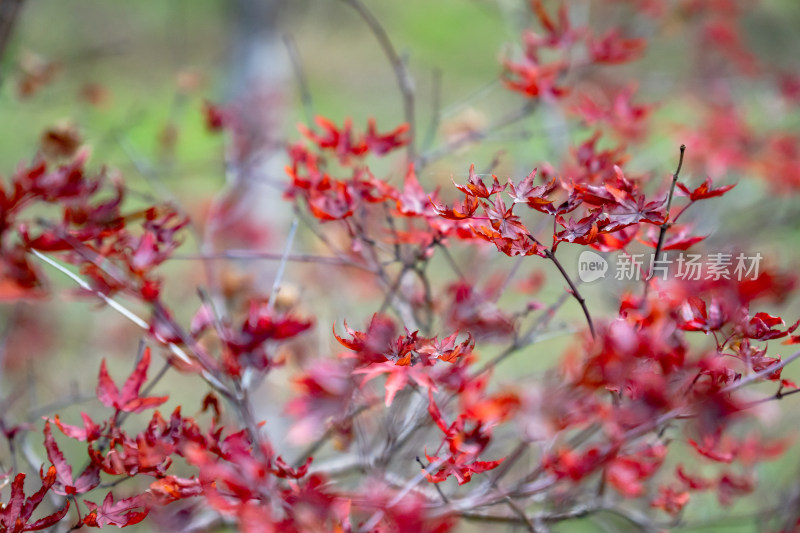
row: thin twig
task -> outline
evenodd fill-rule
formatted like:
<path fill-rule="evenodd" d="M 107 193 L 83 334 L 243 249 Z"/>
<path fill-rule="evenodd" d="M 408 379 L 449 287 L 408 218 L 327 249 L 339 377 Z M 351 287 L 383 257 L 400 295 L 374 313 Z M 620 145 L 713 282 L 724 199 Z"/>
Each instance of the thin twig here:
<path fill-rule="evenodd" d="M 442 73 L 441 69 L 437 68 L 433 70 L 432 89 L 432 111 L 431 121 L 424 139 L 422 145 L 425 149 L 429 148 L 434 141 L 438 130 L 441 119 L 441 102 L 442 80 Z"/>
<path fill-rule="evenodd" d="M 299 91 L 303 109 L 308 124 L 312 123 L 314 116 L 312 97 L 310 92 L 300 56 L 293 35 L 287 34 L 282 37 L 287 50 Z"/>
<path fill-rule="evenodd" d="M 457 138 L 438 148 L 433 149 L 421 155 L 417 158 L 415 168 L 419 171 L 432 162 L 447 156 L 461 148 L 484 139 L 492 132 L 515 123 L 527 117 L 533 112 L 537 105 L 535 101 L 528 101 L 518 109 L 502 117 L 496 121 L 490 124 L 484 129 L 471 131 Z"/>
<path fill-rule="evenodd" d="M 267 308 L 270 313 L 273 311 L 277 295 L 280 289 L 289 255 L 293 244 L 298 224 L 298 219 L 295 217 L 292 222 L 287 239 L 285 247 L 277 273 L 273 282 L 272 291 L 268 303 Z"/>
<path fill-rule="evenodd" d="M 440 496 L 442 500 L 445 504 L 450 502 L 449 500 L 441 488 L 439 483 L 433 483 L 434 487 Z M 417 463 L 421 466 L 423 470 L 426 474 L 430 475 L 430 471 L 428 469 L 429 464 L 427 467 L 422 461 L 419 456 L 415 457 Z"/>
<path fill-rule="evenodd" d="M 587 306 L 585 300 L 578 290 L 576 285 L 566 271 L 561 263 L 556 257 L 554 252 L 546 248 L 544 251 L 546 257 L 553 262 L 569 286 L 573 297 L 578 301 L 582 309 L 589 327 L 593 339 L 596 335 L 592 319 Z"/>
<path fill-rule="evenodd" d="M 308 254 L 299 254 L 255 251 L 251 250 L 227 250 L 227 251 L 208 253 L 192 253 L 174 254 L 167 260 L 253 260 L 282 261 L 285 256 L 287 262 L 295 262 L 316 263 L 351 267 L 373 273 L 373 270 L 363 265 L 337 257 L 331 257 Z"/>
<path fill-rule="evenodd" d="M 71 279 L 83 289 L 96 295 L 114 310 L 145 331 L 150 331 L 150 326 L 146 321 L 122 305 L 118 302 L 99 291 L 94 289 L 81 278 L 59 263 L 36 250 L 31 250 L 32 254 Z M 192 361 L 188 354 L 181 348 L 173 343 L 167 343 L 167 346 L 173 354 L 186 364 L 193 365 Z M 201 374 L 207 381 L 220 391 L 224 391 L 228 388 L 206 369 L 202 369 Z"/>
<path fill-rule="evenodd" d="M 416 157 L 415 145 L 416 141 L 415 129 L 414 90 L 413 80 L 409 73 L 404 61 L 397 52 L 382 24 L 361 0 L 341 0 L 354 8 L 366 23 L 378 41 L 393 69 L 402 96 L 405 121 L 409 126 L 409 142 L 407 148 L 407 157 L 409 162 L 415 161 Z"/>
<path fill-rule="evenodd" d="M 686 146 L 682 144 L 680 147 L 680 153 L 678 165 L 673 175 L 666 206 L 666 220 L 661 226 L 658 241 L 653 258 L 653 271 L 655 268 L 655 264 L 660 261 L 662 249 L 664 244 L 667 231 L 671 227 L 673 222 L 669 220 L 670 209 L 674 193 L 678 180 L 680 171 L 683 163 Z M 650 285 L 648 276 L 645 280 L 644 293 L 646 297 Z"/>
<path fill-rule="evenodd" d="M 18 19 L 24 0 L 0 0 L 0 61 L 5 52 L 12 33 Z M 2 72 L 0 72 L 0 85 L 3 80 Z"/>

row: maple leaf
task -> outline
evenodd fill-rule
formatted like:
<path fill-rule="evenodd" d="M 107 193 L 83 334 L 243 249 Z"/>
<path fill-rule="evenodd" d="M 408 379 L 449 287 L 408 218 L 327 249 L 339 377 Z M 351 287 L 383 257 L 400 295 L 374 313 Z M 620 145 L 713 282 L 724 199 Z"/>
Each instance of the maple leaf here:
<path fill-rule="evenodd" d="M 471 461 L 470 454 L 465 453 L 452 455 L 443 461 L 439 457 L 431 456 L 425 454 L 427 461 L 432 464 L 437 463 L 442 464 L 435 473 L 431 474 L 425 470 L 424 473 L 429 482 L 438 483 L 444 481 L 452 475 L 456 478 L 458 485 L 462 485 L 470 481 L 473 474 L 482 473 L 496 468 L 503 462 L 505 458 L 493 461 Z"/>
<path fill-rule="evenodd" d="M 694 490 L 704 490 L 712 486 L 714 482 L 701 478 L 703 477 L 687 474 L 682 465 L 679 464 L 676 468 L 676 477 L 688 488 Z"/>
<path fill-rule="evenodd" d="M 340 181 L 328 182 L 328 187 L 323 189 L 315 188 L 310 190 L 307 198 L 308 206 L 312 214 L 317 218 L 324 221 L 331 220 L 339 220 L 352 216 L 355 209 L 355 205 L 349 188 L 347 184 Z"/>
<path fill-rule="evenodd" d="M 0 531 L 11 533 L 20 533 L 26 531 L 36 531 L 50 528 L 63 519 L 69 509 L 70 504 L 68 500 L 63 508 L 50 515 L 33 522 L 29 522 L 32 514 L 42 501 L 49 490 L 55 484 L 57 475 L 55 466 L 51 466 L 46 474 L 40 473 L 42 484 L 40 489 L 26 499 L 24 492 L 24 482 L 26 475 L 22 473 L 17 474 L 11 485 L 11 492 L 8 503 L 0 507 Z"/>
<path fill-rule="evenodd" d="M 81 494 L 93 489 L 100 483 L 98 466 L 93 463 L 87 466 L 81 475 L 75 480 L 73 480 L 72 468 L 65 460 L 52 435 L 49 421 L 47 421 L 44 428 L 45 446 L 48 458 L 56 469 L 57 477 L 57 482 L 52 490 L 57 494 L 64 495 L 70 495 Z"/>
<path fill-rule="evenodd" d="M 612 233 L 599 233 L 594 242 L 588 243 L 591 247 L 602 252 L 610 252 L 625 249 L 631 243 L 638 233 L 638 226 L 630 226 Z"/>
<path fill-rule="evenodd" d="M 578 244 L 590 244 L 594 242 L 598 236 L 599 230 L 598 221 L 602 213 L 601 209 L 590 210 L 590 214 L 576 221 L 571 218 L 567 220 L 560 216 L 556 216 L 556 221 L 565 229 L 557 233 L 554 237 L 554 249 L 561 242 L 566 242 Z"/>
<path fill-rule="evenodd" d="M 653 475 L 660 467 L 667 453 L 666 447 L 662 445 L 653 445 L 631 455 L 615 457 L 607 466 L 605 471 L 609 484 L 626 497 L 637 497 L 643 494 L 645 490 L 644 481 Z"/>
<path fill-rule="evenodd" d="M 247 318 L 241 326 L 239 331 L 231 333 L 230 338 L 224 342 L 235 354 L 254 353 L 268 340 L 285 340 L 295 337 L 312 327 L 312 322 L 297 318 L 287 313 L 279 314 L 270 309 L 268 303 L 254 298 L 250 302 Z M 200 326 L 201 322 L 195 325 Z"/>
<path fill-rule="evenodd" d="M 475 196 L 467 195 L 459 208 L 454 205 L 452 209 L 444 205 L 437 204 L 431 197 L 430 201 L 434 210 L 438 215 L 446 219 L 453 220 L 460 220 L 472 217 L 477 209 L 480 205 L 480 201 Z"/>
<path fill-rule="evenodd" d="M 83 524 L 92 527 L 102 528 L 108 525 L 115 525 L 119 527 L 125 527 L 139 523 L 146 517 L 149 511 L 145 504 L 145 500 L 144 495 L 139 495 L 132 497 L 115 501 L 112 492 L 109 492 L 99 508 L 96 504 L 88 500 L 83 500 L 90 512 L 83 518 Z"/>
<path fill-rule="evenodd" d="M 452 300 L 447 318 L 448 325 L 455 329 L 467 331 L 476 338 L 501 337 L 510 334 L 514 329 L 514 320 L 503 312 L 496 304 L 494 298 L 486 291 L 481 291 L 464 281 L 460 281 L 448 287 L 448 291 L 452 296 Z"/>
<path fill-rule="evenodd" d="M 702 184 L 693 190 L 689 190 L 687 186 L 682 183 L 678 182 L 677 186 L 681 192 L 693 202 L 699 200 L 720 196 L 724 194 L 736 186 L 736 184 L 719 187 L 715 189 L 712 187 L 711 178 L 707 177 L 703 184 Z"/>
<path fill-rule="evenodd" d="M 112 407 L 121 411 L 138 413 L 146 409 L 155 408 L 169 400 L 169 396 L 157 397 L 140 397 L 139 392 L 147 376 L 147 372 L 150 362 L 150 348 L 146 347 L 140 360 L 132 373 L 126 381 L 121 391 L 117 387 L 108 374 L 105 359 L 102 360 L 98 379 L 97 396 L 102 403 L 108 407 Z"/>
<path fill-rule="evenodd" d="M 559 479 L 568 478 L 574 481 L 579 481 L 594 471 L 608 460 L 608 454 L 603 452 L 596 446 L 592 446 L 583 453 L 568 449 L 561 448 L 545 456 L 542 461 L 542 465 L 545 469 L 553 472 Z"/>
<path fill-rule="evenodd" d="M 779 325 L 785 325 L 784 321 L 779 317 L 763 312 L 759 312 L 754 315 L 744 327 L 744 335 L 748 338 L 762 341 L 784 337 L 794 332 L 800 325 L 800 320 L 785 330 L 783 331 L 774 328 Z"/>
<path fill-rule="evenodd" d="M 589 49 L 591 56 L 594 61 L 599 63 L 616 64 L 632 61 L 640 57 L 643 53 L 647 42 L 643 39 L 631 39 L 623 38 L 618 29 L 612 29 L 599 39 L 592 37 L 589 40 Z"/>
<path fill-rule="evenodd" d="M 625 140 L 637 140 L 645 134 L 646 120 L 650 116 L 653 106 L 649 105 L 636 105 L 631 102 L 636 87 L 629 87 L 616 93 L 611 102 L 611 106 L 602 106 L 585 94 L 580 94 L 578 104 L 572 107 L 572 111 L 579 115 L 587 125 L 591 126 L 596 123 L 608 124 L 618 136 Z"/>
<path fill-rule="evenodd" d="M 730 505 L 735 497 L 741 496 L 752 492 L 755 488 L 755 482 L 753 478 L 748 476 L 740 476 L 729 472 L 722 474 L 717 483 L 717 493 L 719 502 L 724 506 Z"/>
<path fill-rule="evenodd" d="M 368 151 L 368 146 L 364 140 L 354 140 L 352 133 L 352 124 L 350 119 L 346 119 L 342 128 L 340 129 L 330 120 L 321 116 L 315 116 L 315 124 L 322 130 L 322 133 L 318 133 L 301 124 L 298 125 L 298 130 L 311 141 L 317 145 L 320 149 L 334 151 L 342 164 L 348 164 L 350 156 L 361 157 Z"/>
<path fill-rule="evenodd" d="M 182 499 L 201 495 L 203 493 L 202 486 L 198 479 L 194 478 L 181 478 L 173 475 L 169 475 L 154 481 L 149 485 L 149 490 L 158 503 L 162 505 Z"/>
<path fill-rule="evenodd" d="M 485 199 L 504 190 L 506 186 L 500 184 L 496 176 L 492 175 L 493 181 L 491 189 L 488 189 L 479 175 L 474 172 L 474 164 L 471 164 L 469 171 L 468 183 L 465 185 L 460 185 L 453 182 L 456 188 L 468 196 L 474 196 Z"/>
<path fill-rule="evenodd" d="M 388 316 L 376 313 L 372 317 L 365 332 L 355 331 L 344 322 L 344 328 L 351 337 L 349 340 L 337 335 L 334 324 L 333 333 L 338 342 L 347 348 L 357 353 L 362 363 L 380 362 L 387 361 L 391 343 L 396 337 L 396 330 L 394 322 Z"/>
<path fill-rule="evenodd" d="M 385 386 L 385 403 L 387 407 L 390 406 L 396 394 L 406 386 L 411 379 L 421 387 L 430 391 L 435 391 L 436 387 L 428 373 L 416 366 L 399 366 L 391 361 L 380 363 L 375 363 L 364 368 L 355 370 L 353 374 L 364 374 L 362 385 L 367 382 L 382 374 L 388 374 Z"/>
<path fill-rule="evenodd" d="M 712 433 L 710 434 L 704 434 L 700 443 L 690 438 L 688 443 L 700 454 L 714 461 L 724 463 L 731 463 L 736 458 L 739 448 L 738 443 L 733 439 L 727 436 L 723 437 L 717 434 Z"/>
<path fill-rule="evenodd" d="M 414 169 L 414 165 L 410 164 L 404 180 L 404 185 L 403 190 L 396 199 L 396 205 L 399 212 L 405 216 L 423 216 L 431 205 L 431 201 L 428 194 L 424 190 L 418 180 Z"/>
<path fill-rule="evenodd" d="M 568 17 L 567 6 L 564 2 L 560 4 L 558 12 L 558 22 L 554 21 L 544 8 L 541 0 L 531 0 L 531 8 L 540 23 L 547 33 L 546 38 L 540 39 L 530 32 L 525 35 L 526 44 L 530 47 L 537 47 L 543 45 L 558 48 L 566 48 L 571 44 L 575 37 L 577 32 L 572 28 Z"/>
<path fill-rule="evenodd" d="M 82 428 L 61 422 L 60 418 L 57 414 L 52 421 L 59 429 L 63 434 L 71 438 L 81 441 L 87 441 L 91 442 L 100 438 L 101 434 L 101 427 L 93 422 L 93 420 L 86 413 L 82 412 L 81 416 L 84 422 L 84 427 Z M 50 421 L 46 417 L 45 420 Z"/>
<path fill-rule="evenodd" d="M 605 187 L 615 198 L 616 202 L 605 206 L 605 213 L 609 222 L 603 226 L 603 231 L 608 232 L 616 231 L 625 227 L 642 222 L 658 225 L 664 224 L 666 220 L 665 213 L 659 209 L 665 204 L 666 198 L 655 201 L 647 202 L 642 194 L 637 196 L 628 191 L 618 189 L 607 183 Z"/>
<path fill-rule="evenodd" d="M 269 470 L 276 476 L 280 478 L 286 478 L 299 479 L 305 477 L 310 466 L 313 461 L 313 457 L 308 457 L 303 465 L 296 468 L 291 467 L 283 460 L 281 456 L 278 456 L 274 462 L 275 467 Z"/>
<path fill-rule="evenodd" d="M 713 301 L 708 307 L 703 299 L 691 295 L 681 306 L 679 310 L 679 314 L 678 327 L 688 331 L 702 331 L 707 332 L 719 330 L 727 320 L 727 317 L 719 302 Z"/>
<path fill-rule="evenodd" d="M 286 412 L 297 419 L 288 432 L 288 439 L 297 442 L 308 442 L 319 436 L 332 420 L 334 424 L 341 422 L 350 411 L 356 385 L 352 371 L 352 363 L 341 359 L 319 361 L 309 366 L 305 373 L 293 380 L 297 393 L 286 405 Z"/>
<path fill-rule="evenodd" d="M 659 495 L 651 501 L 650 505 L 655 508 L 660 508 L 670 515 L 674 516 L 678 514 L 690 500 L 690 495 L 688 491 L 677 490 L 668 486 L 658 486 Z"/>
<path fill-rule="evenodd" d="M 562 74 L 567 68 L 567 64 L 561 60 L 547 64 L 541 64 L 537 58 L 528 56 L 517 63 L 504 59 L 503 64 L 505 71 L 502 76 L 502 80 L 508 89 L 522 94 L 530 98 L 549 97 L 562 97 L 568 93 L 568 89 L 556 85 Z"/>
<path fill-rule="evenodd" d="M 514 203 L 525 203 L 530 207 L 538 211 L 552 214 L 552 201 L 546 198 L 556 187 L 555 177 L 552 178 L 550 182 L 539 186 L 534 186 L 533 182 L 537 169 L 535 169 L 516 186 L 509 178 L 509 186 L 512 191 L 508 194 L 514 201 Z"/>
<path fill-rule="evenodd" d="M 749 365 L 753 372 L 760 372 L 765 370 L 780 363 L 781 359 L 779 355 L 775 358 L 766 356 L 767 348 L 759 349 L 754 348 L 750 343 L 750 339 L 746 338 L 734 347 L 735 355 L 747 365 Z M 777 381 L 781 379 L 782 367 L 766 375 L 766 379 Z"/>
<path fill-rule="evenodd" d="M 484 210 L 494 230 L 498 232 L 500 237 L 513 240 L 523 237 L 527 237 L 529 233 L 527 229 L 521 222 L 518 216 L 513 214 L 513 204 L 507 209 L 504 202 L 500 196 L 496 196 L 492 205 L 483 205 Z"/>
<path fill-rule="evenodd" d="M 365 137 L 365 142 L 369 150 L 376 155 L 383 155 L 408 144 L 410 139 L 409 132 L 410 128 L 409 124 L 402 124 L 392 131 L 382 134 L 377 132 L 375 120 L 371 117 L 368 121 L 367 131 Z"/>
<path fill-rule="evenodd" d="M 459 357 L 464 357 L 472 353 L 475 343 L 475 341 L 471 334 L 463 341 L 456 346 L 455 342 L 459 332 L 456 332 L 441 341 L 436 337 L 428 340 L 425 346 L 418 349 L 418 351 L 446 362 L 455 363 Z"/>

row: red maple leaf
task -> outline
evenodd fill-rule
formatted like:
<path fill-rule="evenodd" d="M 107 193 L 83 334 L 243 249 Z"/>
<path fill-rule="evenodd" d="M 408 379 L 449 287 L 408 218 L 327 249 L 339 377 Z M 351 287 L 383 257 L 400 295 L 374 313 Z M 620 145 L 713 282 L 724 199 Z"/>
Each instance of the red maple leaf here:
<path fill-rule="evenodd" d="M 458 484 L 462 485 L 470 481 L 473 474 L 482 473 L 496 468 L 502 463 L 505 458 L 494 461 L 476 461 L 472 460 L 471 454 L 463 453 L 453 454 L 443 461 L 439 457 L 428 456 L 426 452 L 425 456 L 429 463 L 442 465 L 432 474 L 428 473 L 426 469 L 424 473 L 429 482 L 438 483 L 444 481 L 452 475 L 456 478 Z"/>
<path fill-rule="evenodd" d="M 580 244 L 590 244 L 594 242 L 598 236 L 599 230 L 598 221 L 602 212 L 598 209 L 592 211 L 586 216 L 576 221 L 571 218 L 567 220 L 560 216 L 556 216 L 556 221 L 565 228 L 554 236 L 554 249 L 561 242 L 566 242 Z"/>
<path fill-rule="evenodd" d="M 551 214 L 553 201 L 546 198 L 556 188 L 555 178 L 552 178 L 550 182 L 539 186 L 535 186 L 533 181 L 537 170 L 535 169 L 515 187 L 513 181 L 509 180 L 509 184 L 511 191 L 509 194 L 515 203 L 525 203 L 535 210 Z"/>
<path fill-rule="evenodd" d="M 396 394 L 406 386 L 409 381 L 413 381 L 422 388 L 436 391 L 436 387 L 428 373 L 418 366 L 399 366 L 390 361 L 380 363 L 375 363 L 365 368 L 355 370 L 353 374 L 363 374 L 365 375 L 362 385 L 367 382 L 382 374 L 389 374 L 384 387 L 386 392 L 385 397 L 385 403 L 387 407 L 391 405 Z"/>
<path fill-rule="evenodd" d="M 607 183 L 605 186 L 615 199 L 615 203 L 607 204 L 605 208 L 605 213 L 608 219 L 608 223 L 604 225 L 603 230 L 607 232 L 613 232 L 628 226 L 642 222 L 659 225 L 663 224 L 667 220 L 664 213 L 660 208 L 666 203 L 666 198 L 655 201 L 647 202 L 644 196 L 628 190 L 618 189 Z"/>
<path fill-rule="evenodd" d="M 643 39 L 629 39 L 622 37 L 618 29 L 612 29 L 599 39 L 593 37 L 589 39 L 589 49 L 591 56 L 594 61 L 599 63 L 616 64 L 632 61 L 640 57 L 643 53 L 647 42 Z"/>
<path fill-rule="evenodd" d="M 382 134 L 377 132 L 376 128 L 375 119 L 369 118 L 367 130 L 365 137 L 365 142 L 369 150 L 376 155 L 383 155 L 408 144 L 410 137 L 408 134 L 410 128 L 408 124 L 402 124 L 392 131 Z"/>
<path fill-rule="evenodd" d="M 693 190 L 689 190 L 687 186 L 682 183 L 678 182 L 677 186 L 684 195 L 689 197 L 690 201 L 695 201 L 714 197 L 722 195 L 736 186 L 736 184 L 719 187 L 715 189 L 712 187 L 711 178 L 707 177 L 705 181 L 699 186 Z"/>
<path fill-rule="evenodd" d="M 136 367 L 123 386 L 121 392 L 117 387 L 108 374 L 105 359 L 101 363 L 97 389 L 97 398 L 108 407 L 113 407 L 121 411 L 138 413 L 146 409 L 158 407 L 168 400 L 169 396 L 157 397 L 140 397 L 139 392 L 147 376 L 147 372 L 150 362 L 150 347 L 144 349 L 142 357 Z"/>
<path fill-rule="evenodd" d="M 434 210 L 438 215 L 446 219 L 453 220 L 460 220 L 472 217 L 480 205 L 479 199 L 472 195 L 467 195 L 459 208 L 454 205 L 452 209 L 442 204 L 437 204 L 432 198 L 430 200 Z"/>
<path fill-rule="evenodd" d="M 115 502 L 113 495 L 110 491 L 99 508 L 96 504 L 88 500 L 83 501 L 91 512 L 83 518 L 83 524 L 92 527 L 102 528 L 108 525 L 115 525 L 119 527 L 125 527 L 141 522 L 147 515 L 149 511 L 145 505 L 145 500 L 144 495 L 139 495 L 129 498 L 119 500 Z"/>
<path fill-rule="evenodd" d="M 73 480 L 72 468 L 65 460 L 52 435 L 49 421 L 47 421 L 44 428 L 45 446 L 48 458 L 55 467 L 57 475 L 57 481 L 53 489 L 56 494 L 65 495 L 72 495 L 85 493 L 94 488 L 100 483 L 98 466 L 93 463 L 89 464 L 80 476 L 75 480 Z"/>
<path fill-rule="evenodd" d="M 52 421 L 61 431 L 65 435 L 73 439 L 92 442 L 100 438 L 101 434 L 101 426 L 97 425 L 86 413 L 82 412 L 81 415 L 85 426 L 82 428 L 61 422 L 60 418 L 57 414 Z"/>
<path fill-rule="evenodd" d="M 453 184 L 466 195 L 471 196 L 476 196 L 480 198 L 487 199 L 491 196 L 505 189 L 505 186 L 500 184 L 496 176 L 492 175 L 493 181 L 491 189 L 487 188 L 482 179 L 479 175 L 475 173 L 474 164 L 471 164 L 469 171 L 469 177 L 466 185 Z"/>
<path fill-rule="evenodd" d="M 20 533 L 26 531 L 35 531 L 47 529 L 59 522 L 68 512 L 70 502 L 66 500 L 66 505 L 61 509 L 50 515 L 36 521 L 28 523 L 32 514 L 42 501 L 46 494 L 55 483 L 57 474 L 55 466 L 51 466 L 45 474 L 40 473 L 42 485 L 38 491 L 26 499 L 23 489 L 25 477 L 24 473 L 17 474 L 11 485 L 11 494 L 8 502 L 0 508 L 0 530 L 7 533 Z"/>
<path fill-rule="evenodd" d="M 518 216 L 513 214 L 513 204 L 507 209 L 504 202 L 500 196 L 496 196 L 492 205 L 493 206 L 483 205 L 484 210 L 490 222 L 493 229 L 498 232 L 500 237 L 513 240 L 527 237 L 529 233 L 526 227 L 523 225 Z"/>

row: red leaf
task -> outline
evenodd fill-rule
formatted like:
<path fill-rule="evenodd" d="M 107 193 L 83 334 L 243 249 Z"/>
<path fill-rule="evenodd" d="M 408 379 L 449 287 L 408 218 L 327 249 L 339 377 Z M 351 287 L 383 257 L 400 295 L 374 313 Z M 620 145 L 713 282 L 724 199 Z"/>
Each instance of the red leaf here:
<path fill-rule="evenodd" d="M 119 399 L 119 391 L 116 385 L 110 377 L 107 370 L 105 359 L 102 359 L 101 364 L 96 392 L 98 398 L 106 407 L 115 407 Z"/>
<path fill-rule="evenodd" d="M 605 34 L 601 39 L 590 38 L 589 43 L 590 52 L 593 60 L 598 63 L 617 64 L 632 61 L 640 57 L 643 53 L 647 42 L 643 39 L 627 39 L 622 37 L 618 29 L 614 29 Z"/>
<path fill-rule="evenodd" d="M 46 529 L 59 522 L 66 514 L 69 508 L 69 502 L 60 510 L 42 519 L 29 523 L 32 514 L 41 502 L 56 480 L 56 468 L 51 466 L 46 474 L 40 473 L 42 485 L 38 491 L 23 501 L 25 496 L 23 490 L 25 473 L 18 473 L 11 485 L 11 493 L 8 503 L 0 506 L 0 531 L 18 533 L 22 531 L 33 531 Z"/>
<path fill-rule="evenodd" d="M 73 480 L 72 468 L 65 460 L 52 435 L 49 421 L 46 421 L 44 429 L 45 442 L 44 442 L 48 458 L 53 464 L 56 470 L 57 478 L 57 482 L 53 490 L 56 494 L 65 495 L 71 495 L 84 493 L 96 487 L 100 483 L 98 467 L 92 462 L 84 471 L 77 480 Z"/>
<path fill-rule="evenodd" d="M 185 498 L 202 495 L 202 487 L 198 479 L 194 478 L 185 479 L 170 475 L 152 482 L 150 485 L 150 491 L 155 497 L 158 503 L 163 504 L 170 503 Z"/>
<path fill-rule="evenodd" d="M 150 360 L 150 347 L 144 349 L 142 357 L 132 373 L 124 384 L 121 393 L 111 379 L 107 371 L 105 360 L 102 361 L 98 380 L 97 395 L 101 402 L 105 405 L 122 411 L 138 413 L 146 409 L 157 407 L 168 400 L 169 396 L 139 398 L 139 393 L 142 385 L 146 379 Z"/>
<path fill-rule="evenodd" d="M 81 441 L 92 441 L 97 440 L 100 436 L 100 426 L 94 423 L 86 413 L 82 412 L 81 415 L 84 422 L 84 428 L 81 428 L 63 423 L 57 414 L 52 421 L 60 430 L 63 434 L 71 438 Z"/>
<path fill-rule="evenodd" d="M 471 164 L 469 171 L 468 183 L 465 185 L 453 184 L 462 192 L 468 196 L 476 196 L 480 198 L 487 199 L 491 196 L 505 189 L 505 186 L 500 184 L 496 176 L 492 175 L 493 181 L 491 189 L 488 189 L 479 175 L 474 172 L 474 164 Z"/>
<path fill-rule="evenodd" d="M 124 527 L 141 522 L 147 515 L 150 510 L 145 507 L 143 495 L 138 495 L 133 497 L 115 501 L 112 493 L 110 491 L 99 508 L 96 504 L 87 500 L 83 500 L 91 512 L 83 518 L 84 525 L 100 528 L 110 524 L 120 527 Z M 143 508 L 143 510 L 136 510 Z"/>
<path fill-rule="evenodd" d="M 550 182 L 543 185 L 534 186 L 533 182 L 537 169 L 535 169 L 515 187 L 513 181 L 509 180 L 509 186 L 511 190 L 509 194 L 515 203 L 527 203 L 528 206 L 536 210 L 550 214 L 552 210 L 552 201 L 545 198 L 556 188 L 554 176 Z"/>
<path fill-rule="evenodd" d="M 733 188 L 737 184 L 723 186 L 716 189 L 712 189 L 710 178 L 706 178 L 703 184 L 691 191 L 682 183 L 677 184 L 678 188 L 684 193 L 684 195 L 689 197 L 691 201 L 695 201 L 714 197 L 722 195 Z"/>
<path fill-rule="evenodd" d="M 460 220 L 472 217 L 480 204 L 479 200 L 475 196 L 467 195 L 459 208 L 454 205 L 452 209 L 444 205 L 437 204 L 432 198 L 429 198 L 435 212 L 440 216 L 446 219 L 453 220 Z"/>

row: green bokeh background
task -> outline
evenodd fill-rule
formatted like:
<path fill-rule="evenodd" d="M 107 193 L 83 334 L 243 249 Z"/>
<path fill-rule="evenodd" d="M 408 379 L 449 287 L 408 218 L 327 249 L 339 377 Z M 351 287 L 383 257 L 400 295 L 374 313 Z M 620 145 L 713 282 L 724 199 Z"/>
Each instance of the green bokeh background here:
<path fill-rule="evenodd" d="M 6 176 L 35 154 L 41 132 L 60 120 L 75 121 L 92 152 L 92 163 L 120 169 L 135 189 L 160 197 L 167 190 L 191 213 L 225 187 L 222 138 L 204 130 L 201 101 L 224 102 L 231 94 L 232 44 L 236 30 L 232 2 L 204 0 L 70 1 L 28 1 L 1 65 L 5 80 L 0 88 L 0 174 Z M 423 136 L 432 118 L 436 72 L 441 72 L 441 106 L 446 120 L 473 112 L 480 121 L 517 105 L 517 97 L 503 90 L 497 82 L 500 56 L 509 42 L 513 43 L 525 21 L 519 4 L 510 0 L 377 0 L 368 2 L 407 61 L 416 81 L 419 130 Z M 299 0 L 287 3 L 275 24 L 278 50 L 271 58 L 283 69 L 281 108 L 276 110 L 283 137 L 298 139 L 294 125 L 305 117 L 281 37 L 289 34 L 296 43 L 316 112 L 338 122 L 350 116 L 358 127 L 371 117 L 388 126 L 402 121 L 401 99 L 391 69 L 371 33 L 346 5 L 332 0 Z M 40 406 L 59 399 L 72 389 L 92 391 L 100 357 L 112 357 L 112 372 L 119 379 L 127 373 L 136 334 L 90 300 L 66 301 L 56 297 L 52 355 L 26 365 L 37 393 L 26 392 L 28 404 Z M 786 268 L 797 267 L 800 238 L 795 198 L 772 198 L 766 184 L 735 175 L 739 183 L 729 204 L 710 203 L 707 214 L 720 220 L 716 227 L 720 240 L 733 235 L 757 235 L 762 251 Z M 655 135 L 633 158 L 631 168 L 668 174 L 674 164 L 674 125 L 693 121 L 693 109 L 681 98 L 671 98 L 687 54 L 693 53 L 677 34 L 649 48 L 639 82 L 645 94 L 660 102 Z M 536 115 L 525 123 L 429 167 L 419 178 L 427 186 L 463 179 L 471 163 L 486 167 L 499 149 L 506 150 L 501 170 L 517 179 L 547 157 L 559 139 L 543 134 L 518 142 L 513 132 L 546 129 L 553 125 Z M 789 452 L 783 460 L 759 466 L 763 499 L 754 498 L 722 512 L 730 518 L 718 522 L 721 511 L 713 495 L 697 495 L 690 504 L 690 523 L 714 520 L 710 525 L 680 531 L 760 532 L 752 512 L 773 502 L 800 474 L 797 453 Z M 764 1 L 758 15 L 747 19 L 747 36 L 753 46 L 783 68 L 795 67 L 800 45 L 800 3 L 793 0 Z M 498 382 L 540 377 L 575 340 L 568 335 L 537 343 L 497 370 Z M 28 51 L 60 64 L 56 78 L 30 99 L 19 99 L 15 90 L 18 59 Z M 153 392 L 172 394 L 175 403 L 198 407 L 202 394 L 191 377 L 174 374 Z M 185 264 L 166 267 L 171 292 L 178 301 L 195 301 L 178 311 L 185 320 L 196 306 L 195 284 L 179 284 Z M 763 93 L 757 81 L 742 83 L 740 96 L 753 120 L 760 121 Z M 597 315 L 616 304 L 606 285 L 586 286 L 584 294 Z M 77 95 L 86 83 L 99 83 L 108 91 L 109 103 L 97 108 L 81 103 Z M 614 12 L 587 0 L 573 5 L 601 22 L 613 22 Z M 575 520 L 554 527 L 559 533 L 603 531 L 595 521 Z M 569 328 L 582 320 L 579 307 L 570 301 L 556 320 L 558 327 Z M 180 72 L 198 73 L 203 80 L 198 88 L 182 96 L 177 81 Z M 799 422 L 790 399 L 786 403 L 778 434 L 786 434 Z M 159 139 L 168 124 L 178 127 L 174 154 L 167 154 Z M 538 298 L 551 303 L 563 290 L 562 283 L 548 283 Z M 345 301 L 352 324 L 373 311 Z M 792 320 L 800 313 L 797 296 L 779 310 Z M 612 515 L 602 515 L 609 531 L 630 531 Z M 781 223 L 762 232 L 764 205 Z M 797 113 L 781 116 L 782 127 L 797 130 Z M 499 526 L 465 524 L 462 531 L 507 530 Z M 90 402 L 65 409 L 67 418 L 94 406 Z M 5 378 L 2 389 L 6 394 L 25 371 Z M 287 395 L 286 373 L 269 382 Z M 575 252 L 565 247 L 562 262 L 575 266 Z M 491 263 L 499 270 L 512 266 L 513 260 L 496 258 Z M 378 165 L 378 169 L 400 179 L 398 168 Z M 504 300 L 512 308 L 523 301 L 512 294 Z M 772 344 L 771 352 L 789 354 L 787 347 Z M 586 138 L 574 130 L 562 132 L 566 138 Z M 336 309 L 320 315 L 339 321 Z M 330 327 L 320 319 L 320 336 Z M 543 266 L 551 281 L 556 273 Z M 64 448 L 77 454 L 81 447 Z M 800 378 L 796 370 L 786 376 Z"/>

